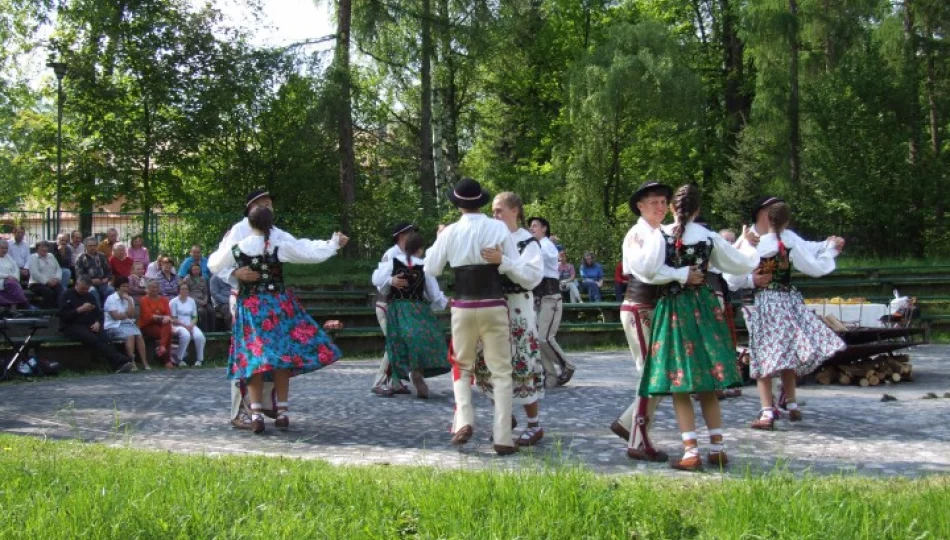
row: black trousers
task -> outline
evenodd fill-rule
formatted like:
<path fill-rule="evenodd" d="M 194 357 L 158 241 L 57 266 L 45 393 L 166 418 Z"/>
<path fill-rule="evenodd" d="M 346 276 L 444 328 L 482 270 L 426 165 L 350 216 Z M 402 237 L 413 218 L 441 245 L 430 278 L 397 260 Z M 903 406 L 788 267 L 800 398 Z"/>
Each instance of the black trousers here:
<path fill-rule="evenodd" d="M 130 362 L 131 359 L 118 351 L 109 341 L 101 329 L 98 333 L 92 331 L 88 326 L 81 324 L 72 324 L 62 328 L 63 335 L 73 340 L 80 342 L 89 347 L 94 349 L 98 356 L 107 360 L 113 369 L 117 369 L 126 363 Z"/>
<path fill-rule="evenodd" d="M 59 296 L 64 290 L 61 284 L 53 287 L 44 284 L 34 283 L 28 288 L 39 298 L 33 303 L 39 306 L 37 307 L 48 309 L 56 308 L 58 305 L 58 300 Z"/>

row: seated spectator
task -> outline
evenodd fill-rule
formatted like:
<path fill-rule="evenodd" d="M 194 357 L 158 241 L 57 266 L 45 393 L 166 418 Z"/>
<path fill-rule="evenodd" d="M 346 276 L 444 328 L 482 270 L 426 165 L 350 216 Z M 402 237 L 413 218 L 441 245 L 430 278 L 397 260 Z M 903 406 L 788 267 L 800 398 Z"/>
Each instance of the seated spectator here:
<path fill-rule="evenodd" d="M 155 279 L 147 284 L 147 294 L 140 299 L 138 326 L 143 334 L 159 342 L 155 352 L 160 361 L 169 369 L 174 369 L 176 364 L 172 362 L 171 357 L 172 318 L 168 299 L 160 294 L 159 284 Z"/>
<path fill-rule="evenodd" d="M 142 262 L 143 268 L 147 268 L 150 262 L 150 258 L 148 249 L 144 247 L 144 240 L 142 235 L 135 235 L 131 241 L 131 246 L 128 250 L 128 256 L 132 258 L 135 261 Z"/>
<path fill-rule="evenodd" d="M 15 310 L 14 308 L 19 307 L 25 309 L 31 307 L 20 283 L 20 270 L 12 256 L 9 253 L 9 242 L 4 239 L 0 239 L 0 285 L 2 285 L 2 289 L 0 289 L 0 308 Z"/>
<path fill-rule="evenodd" d="M 208 282 L 201 274 L 200 266 L 193 262 L 188 275 L 182 282 L 188 284 L 191 298 L 197 303 L 199 326 L 203 331 L 214 331 L 214 325 L 215 319 L 214 310 L 211 302 Z"/>
<path fill-rule="evenodd" d="M 98 306 L 96 298 L 91 294 L 92 282 L 87 276 L 80 276 L 76 281 L 75 286 L 64 293 L 61 300 L 58 315 L 61 332 L 67 337 L 94 349 L 100 358 L 107 360 L 113 369 L 118 373 L 125 373 L 131 371 L 134 366 L 130 358 L 118 352 L 105 335 L 101 327 L 102 313 Z"/>
<path fill-rule="evenodd" d="M 134 261 L 132 267 L 132 273 L 129 277 L 129 291 L 134 300 L 144 296 L 147 292 L 147 286 L 149 279 L 145 276 L 144 265 L 139 261 Z"/>
<path fill-rule="evenodd" d="M 600 288 L 603 284 L 604 275 L 602 267 L 599 263 L 595 262 L 593 253 L 588 251 L 584 256 L 584 260 L 580 267 L 581 282 L 580 285 L 581 290 L 588 295 L 588 300 L 592 302 L 601 302 L 601 296 Z"/>
<path fill-rule="evenodd" d="M 72 248 L 69 242 L 69 235 L 66 233 L 60 233 L 57 238 L 57 243 L 52 252 L 58 263 L 62 272 L 62 285 L 67 288 L 72 279 L 74 271 L 74 260 Z"/>
<path fill-rule="evenodd" d="M 131 274 L 133 259 L 128 257 L 126 245 L 122 242 L 117 242 L 113 247 L 113 255 L 109 260 L 109 264 L 114 276 L 120 276 L 128 278 Z"/>
<path fill-rule="evenodd" d="M 14 240 L 9 247 L 9 253 L 18 266 L 19 272 L 19 280 L 23 286 L 28 283 L 29 277 L 29 260 L 31 253 L 30 245 L 24 240 L 25 230 L 21 225 L 14 228 Z"/>
<path fill-rule="evenodd" d="M 223 328 L 230 330 L 232 326 L 232 316 L 230 304 L 232 289 L 229 283 L 218 276 L 213 276 L 210 281 L 210 294 L 216 319 L 221 319 L 223 323 Z"/>
<path fill-rule="evenodd" d="M 160 267 L 160 271 L 156 280 L 159 285 L 161 294 L 167 298 L 171 299 L 178 295 L 178 289 L 180 281 L 178 276 L 173 269 L 174 268 L 172 260 L 167 256 L 159 259 Z"/>
<path fill-rule="evenodd" d="M 582 303 L 576 281 L 576 273 L 574 265 L 570 263 L 567 258 L 566 253 L 563 247 L 559 247 L 559 251 L 558 255 L 559 261 L 558 269 L 560 284 L 560 291 L 568 293 L 568 301 L 571 303 Z"/>
<path fill-rule="evenodd" d="M 114 228 L 109 228 L 106 232 L 106 238 L 98 246 L 98 251 L 105 256 L 107 260 L 112 257 L 115 244 L 118 242 L 118 231 Z"/>
<path fill-rule="evenodd" d="M 91 293 L 98 300 L 100 307 L 104 301 L 114 290 L 110 284 L 112 277 L 112 271 L 105 256 L 98 251 L 98 242 L 94 237 L 90 237 L 85 240 L 85 252 L 78 257 L 76 264 L 77 279 L 81 277 L 88 277 L 92 285 Z"/>
<path fill-rule="evenodd" d="M 36 304 L 40 307 L 46 309 L 57 308 L 59 296 L 65 291 L 62 282 L 63 273 L 55 257 L 49 253 L 49 244 L 45 241 L 39 241 L 36 245 L 36 252 L 30 256 L 29 267 L 30 274 L 29 281 L 29 288 L 36 297 Z"/>
<path fill-rule="evenodd" d="M 178 277 L 183 278 L 188 277 L 192 263 L 193 264 L 200 264 L 201 274 L 205 279 L 210 279 L 210 273 L 208 267 L 208 262 L 207 258 L 202 256 L 201 245 L 193 245 L 190 251 L 190 257 L 184 260 L 178 270 Z"/>
<path fill-rule="evenodd" d="M 158 278 L 161 272 L 161 261 L 165 256 L 161 254 L 158 258 L 146 266 L 145 277 L 150 280 L 153 280 Z"/>
<path fill-rule="evenodd" d="M 182 282 L 179 287 L 179 295 L 170 302 L 170 308 L 172 316 L 172 323 L 173 331 L 177 338 L 177 364 L 186 365 L 187 350 L 189 343 L 193 338 L 196 352 L 195 366 L 200 367 L 203 363 L 205 343 L 205 337 L 198 325 L 198 308 L 194 299 L 190 297 L 188 282 Z"/>
<path fill-rule="evenodd" d="M 85 252 L 84 238 L 79 230 L 75 230 L 71 232 L 71 242 L 70 246 L 73 253 L 73 259 L 71 265 L 74 269 L 79 257 Z"/>
<path fill-rule="evenodd" d="M 618 302 L 622 302 L 626 292 L 629 278 L 623 273 L 623 262 L 619 261 L 615 269 L 614 283 L 615 287 L 615 297 Z"/>
<path fill-rule="evenodd" d="M 113 342 L 122 342 L 125 346 L 126 353 L 132 360 L 132 371 L 136 370 L 134 362 L 136 349 L 145 370 L 150 370 L 143 336 L 136 323 L 136 316 L 135 303 L 129 293 L 128 277 L 117 276 L 114 281 L 115 292 L 107 298 L 104 308 L 104 326 L 107 338 Z"/>

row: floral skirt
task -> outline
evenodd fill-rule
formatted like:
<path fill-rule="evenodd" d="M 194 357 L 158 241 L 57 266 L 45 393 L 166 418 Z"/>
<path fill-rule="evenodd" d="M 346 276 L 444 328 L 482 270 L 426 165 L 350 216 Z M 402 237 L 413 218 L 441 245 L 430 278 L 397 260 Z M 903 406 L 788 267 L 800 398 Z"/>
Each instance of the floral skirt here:
<path fill-rule="evenodd" d="M 397 380 L 407 380 L 411 371 L 420 370 L 425 378 L 441 375 L 451 371 L 451 366 L 448 360 L 448 349 L 446 337 L 441 325 L 432 311 L 429 303 L 416 300 L 395 299 L 387 306 L 386 333 L 386 352 L 392 371 L 392 379 Z"/>
<path fill-rule="evenodd" d="M 708 392 L 740 386 L 742 378 L 736 363 L 736 354 L 723 310 L 715 294 L 709 287 L 686 288 L 679 293 L 661 298 L 657 303 L 654 314 L 650 348 L 640 387 L 640 395 L 662 395 L 676 393 Z"/>
<path fill-rule="evenodd" d="M 544 375 L 543 368 L 539 361 L 540 351 L 533 294 L 528 292 L 505 295 L 509 311 L 512 353 L 513 405 L 529 405 L 544 396 Z M 476 385 L 491 398 L 493 398 L 493 385 L 491 379 L 491 373 L 485 361 L 481 343 L 477 349 L 473 372 Z"/>
<path fill-rule="evenodd" d="M 750 376 L 755 379 L 777 375 L 781 370 L 793 370 L 800 376 L 810 373 L 816 369 L 826 360 L 846 346 L 840 337 L 823 323 L 805 304 L 800 292 L 794 289 L 789 291 L 761 290 L 756 292 L 754 306 L 747 321 L 750 337 Z"/>
<path fill-rule="evenodd" d="M 339 360 L 342 354 L 320 327 L 301 307 L 292 293 L 288 291 L 280 293 L 257 293 L 247 296 L 239 296 L 236 302 L 228 370 L 228 379 L 247 379 L 256 374 L 265 374 L 265 380 L 272 380 L 272 372 L 281 369 L 289 369 L 292 376 L 318 370 Z"/>

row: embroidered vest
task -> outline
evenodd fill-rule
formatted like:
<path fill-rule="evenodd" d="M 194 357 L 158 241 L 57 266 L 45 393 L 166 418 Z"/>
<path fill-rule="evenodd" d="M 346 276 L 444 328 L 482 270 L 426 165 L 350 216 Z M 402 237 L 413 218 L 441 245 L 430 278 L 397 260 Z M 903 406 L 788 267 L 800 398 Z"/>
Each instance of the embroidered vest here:
<path fill-rule="evenodd" d="M 393 265 L 392 276 L 398 276 L 404 278 L 408 281 L 407 287 L 400 289 L 394 287 L 390 287 L 389 300 L 413 300 L 424 301 L 425 283 L 424 265 L 415 265 L 409 266 L 403 263 L 397 258 L 392 258 Z"/>
<path fill-rule="evenodd" d="M 786 249 L 784 256 L 780 253 L 770 257 L 765 258 L 761 258 L 757 269 L 763 274 L 768 274 L 772 275 L 772 279 L 768 286 L 765 287 L 766 290 L 774 290 L 787 291 L 792 290 L 791 281 L 792 270 L 789 258 L 791 249 Z"/>
<path fill-rule="evenodd" d="M 666 251 L 665 264 L 673 268 L 691 267 L 696 266 L 704 275 L 708 274 L 709 259 L 713 248 L 712 240 L 708 239 L 692 245 L 684 245 L 677 251 L 674 237 L 663 233 L 666 244 Z M 706 282 L 698 286 L 690 285 L 684 285 L 675 281 L 660 287 L 660 296 L 677 295 L 684 290 L 709 286 Z"/>
<path fill-rule="evenodd" d="M 502 287 L 505 294 L 513 294 L 527 292 L 528 291 L 513 281 L 505 275 L 501 275 Z M 535 238 L 530 238 L 516 243 L 519 254 L 522 254 L 525 249 L 533 242 L 540 244 Z"/>
<path fill-rule="evenodd" d="M 273 253 L 267 253 L 266 249 L 261 255 L 251 256 L 244 254 L 236 244 L 232 248 L 232 252 L 239 268 L 246 266 L 255 271 L 260 273 L 260 278 L 254 282 L 240 282 L 238 292 L 239 296 L 249 296 L 253 294 L 281 293 L 286 290 L 283 280 L 282 269 L 282 264 L 279 260 L 278 255 L 279 247 L 274 249 Z"/>

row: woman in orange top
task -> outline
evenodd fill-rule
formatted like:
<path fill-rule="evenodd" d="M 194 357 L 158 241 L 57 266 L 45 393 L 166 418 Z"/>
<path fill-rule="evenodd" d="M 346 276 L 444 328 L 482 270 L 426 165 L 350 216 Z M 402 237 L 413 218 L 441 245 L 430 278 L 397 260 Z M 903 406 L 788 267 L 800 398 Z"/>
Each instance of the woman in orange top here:
<path fill-rule="evenodd" d="M 155 353 L 169 370 L 176 366 L 171 360 L 170 354 L 172 331 L 170 306 L 168 298 L 161 295 L 158 282 L 152 279 L 147 286 L 147 294 L 140 299 L 140 305 L 138 325 L 144 335 L 151 337 L 159 342 Z"/>

